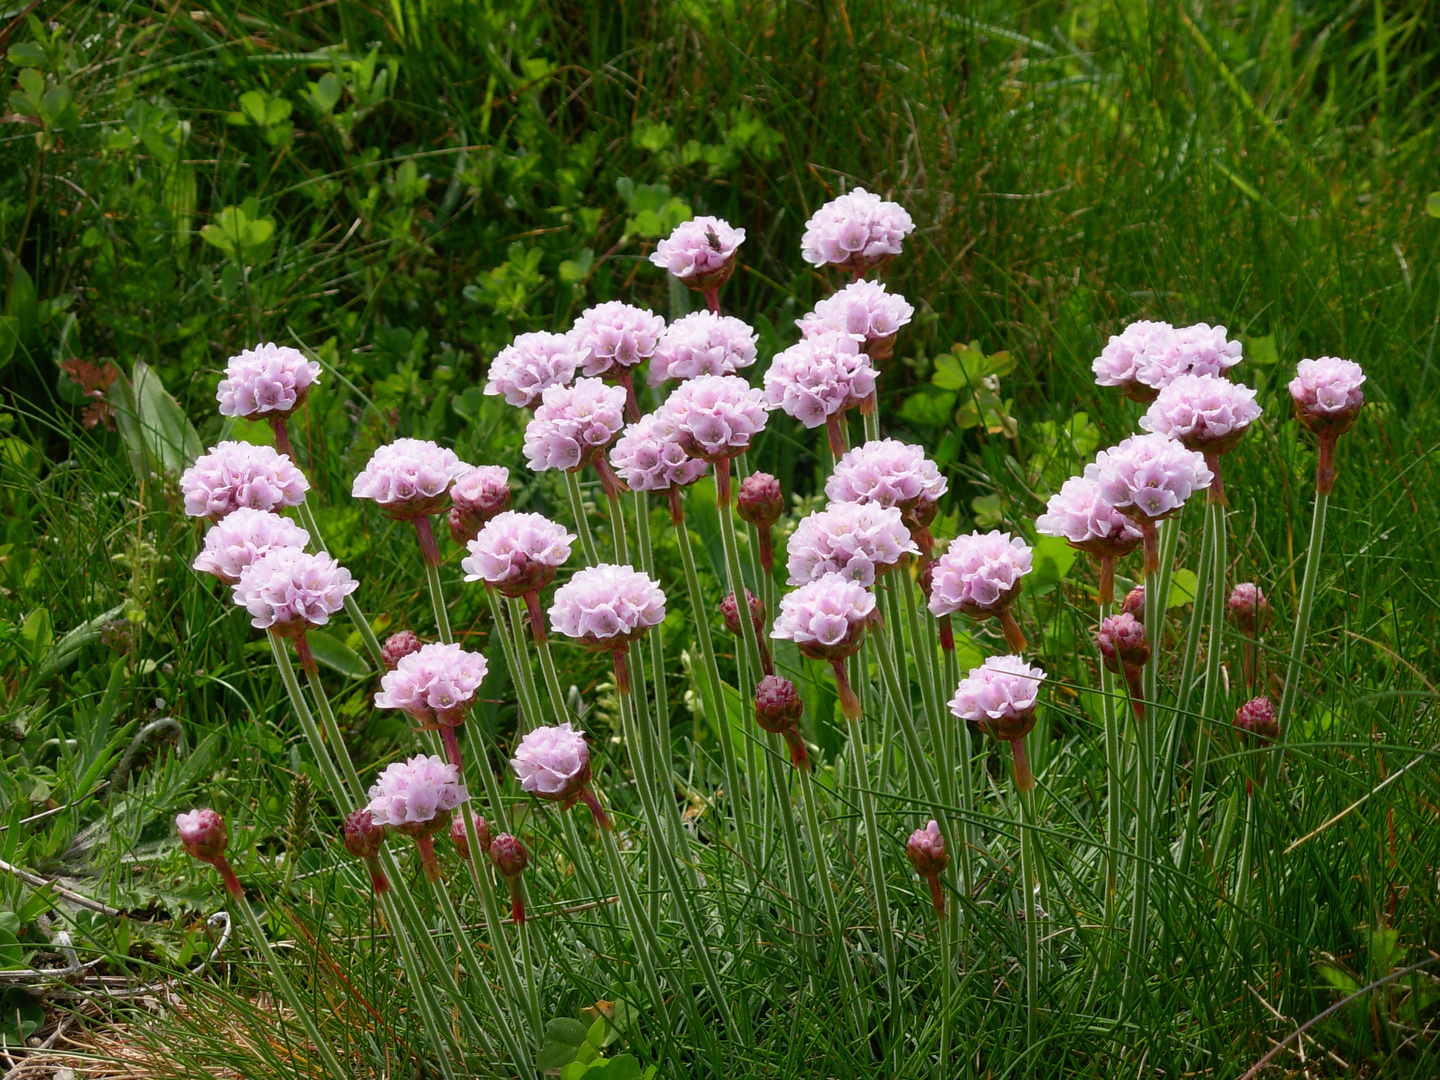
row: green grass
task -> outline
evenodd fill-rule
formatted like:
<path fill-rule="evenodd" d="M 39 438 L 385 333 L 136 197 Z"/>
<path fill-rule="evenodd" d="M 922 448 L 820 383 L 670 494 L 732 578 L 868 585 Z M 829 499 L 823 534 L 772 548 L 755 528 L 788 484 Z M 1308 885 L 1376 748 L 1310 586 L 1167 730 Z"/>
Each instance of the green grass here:
<path fill-rule="evenodd" d="M 437 1067 L 358 869 L 333 842 L 340 808 L 322 796 L 309 842 L 287 851 L 286 812 L 294 775 L 315 771 L 266 654 L 214 586 L 187 570 L 199 540 L 158 460 L 136 463 L 122 434 L 85 429 L 63 359 L 152 365 L 207 445 L 225 434 L 212 398 L 227 356 L 258 339 L 311 346 L 331 369 L 296 428 L 326 540 L 362 580 L 361 607 L 390 626 L 434 632 L 410 535 L 348 500 L 349 481 L 376 445 L 400 434 L 441 440 L 468 460 L 510 465 L 520 506 L 569 518 L 559 484 L 524 471 L 517 414 L 478 392 L 488 360 L 518 331 L 564 327 L 588 304 L 623 297 L 675 316 L 693 304 L 643 257 L 685 210 L 723 215 L 750 234 L 724 303 L 760 329 L 763 363 L 797 335 L 791 322 L 835 285 L 798 258 L 804 219 L 829 197 L 857 183 L 906 204 L 919 228 L 884 279 L 918 307 L 881 382 L 885 430 L 929 447 L 952 483 L 936 533 L 996 525 L 1027 531 L 1045 496 L 1094 452 L 1131 432 L 1138 409 L 1093 386 L 1088 361 L 1135 317 L 1223 323 L 1247 346 L 1242 378 L 1258 388 L 1267 415 L 1227 462 L 1232 580 L 1259 580 L 1277 609 L 1264 646 L 1268 671 L 1283 673 L 1308 528 L 1314 445 L 1290 418 L 1285 382 L 1300 357 L 1338 354 L 1366 365 L 1369 405 L 1342 448 L 1305 676 L 1283 782 L 1261 793 L 1249 904 L 1237 926 L 1231 901 L 1241 826 L 1224 824 L 1250 758 L 1223 728 L 1242 695 L 1235 681 L 1217 711 L 1204 853 L 1187 879 L 1158 846 L 1154 945 L 1142 994 L 1124 1003 L 1118 974 L 1096 960 L 1103 903 L 1094 878 L 1106 780 L 1094 686 L 1092 569 L 1082 560 L 1023 603 L 1022 623 L 1055 686 L 1030 747 L 1054 897 L 1038 1045 L 1026 1053 L 1016 831 L 998 751 L 976 808 L 984 883 L 966 909 L 967 957 L 953 1005 L 954 1054 L 938 1075 L 1239 1075 L 1277 1040 L 1357 987 L 1432 955 L 1437 928 L 1436 644 L 1440 515 L 1436 491 L 1440 220 L 1426 214 L 1440 147 L 1434 122 L 1440 36 L 1426 4 L 881 4 L 339 4 L 77 4 L 47 12 L 46 86 L 65 85 L 36 124 L 0 126 L 0 245 L 6 252 L 0 462 L 1 859 L 68 876 L 131 919 L 65 915 L 86 956 L 151 979 L 205 955 L 203 917 L 220 905 L 214 883 L 173 847 L 173 813 L 209 802 L 228 814 L 241 877 L 259 891 L 330 1036 L 373 1074 Z M 790 932 L 800 916 L 783 891 L 751 892 L 710 807 L 699 816 L 702 911 L 719 919 L 721 977 L 754 1026 L 740 1051 L 703 1014 L 662 1033 L 642 1014 L 613 1045 L 674 1076 L 932 1076 L 940 1023 L 933 914 L 900 849 L 923 815 L 896 760 L 878 796 L 906 1017 L 904 1039 L 855 1040 L 833 972 L 809 972 Z M 546 957 L 544 1016 L 575 1017 L 601 999 L 643 1006 L 630 939 L 578 879 L 547 809 L 524 819 L 536 860 L 527 878 Z M 294 1075 L 255 992 L 265 987 L 259 959 L 231 945 L 231 968 L 185 982 L 191 1010 L 134 1030 L 178 1077 L 223 1062 L 247 1077 Z M 1434 1075 L 1435 980 L 1429 971 L 1363 997 L 1311 1031 L 1309 1075 Z M 806 736 L 831 772 L 816 774 L 837 833 L 828 850 L 864 996 L 884 1002 L 858 807 L 843 782 L 844 733 L 826 675 L 805 664 Z M 606 664 L 559 645 L 648 897 L 648 848 Z M 699 659 L 688 614 L 675 609 L 665 627 L 675 771 L 700 806 L 724 781 L 716 732 L 688 709 L 680 649 Z M 451 549 L 444 572 L 456 634 L 495 664 L 476 724 L 509 745 L 516 697 L 490 640 L 489 614 Z M 936 360 L 973 340 L 1001 374 L 996 407 L 1015 420 L 1015 438 L 955 424 Z M 376 679 L 325 673 L 362 776 L 413 745 L 404 723 L 368 706 Z M 751 460 L 811 499 L 824 481 L 816 438 L 779 417 Z M 2 876 L 0 926 L 44 961 L 43 897 Z M 71 662 L 39 679 L 48 642 L 125 604 L 131 646 L 123 655 L 82 629 Z M 181 720 L 188 754 L 147 742 L 128 776 L 105 783 L 141 725 L 163 715 Z M 690 504 L 702 573 L 718 602 L 719 531 L 703 487 Z M 274 225 L 251 246 L 220 246 L 228 206 Z M 656 560 L 670 596 L 684 596 L 675 539 L 655 516 Z M 1178 565 L 1194 568 L 1202 515 L 1188 514 Z M 34 32 L 4 16 L 0 38 L 12 51 Z M 766 880 L 785 880 L 783 853 L 772 828 Z M 3 64 L 7 93 L 36 52 L 29 48 Z M 252 123 L 278 97 L 292 108 L 277 124 Z M 1342 820 L 1290 851 L 1289 845 L 1363 798 Z M 678 921 L 661 930 L 683 958 Z M 1189 605 L 1170 612 L 1180 641 Z"/>

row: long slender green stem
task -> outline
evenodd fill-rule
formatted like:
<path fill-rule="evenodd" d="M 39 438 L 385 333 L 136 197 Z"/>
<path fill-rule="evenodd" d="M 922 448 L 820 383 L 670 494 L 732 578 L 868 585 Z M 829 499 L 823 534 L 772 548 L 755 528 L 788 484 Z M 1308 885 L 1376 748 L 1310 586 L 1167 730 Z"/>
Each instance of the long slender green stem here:
<path fill-rule="evenodd" d="M 941 1014 L 937 1080 L 949 1080 L 953 1066 L 951 1059 L 951 1033 L 955 968 L 952 958 L 952 947 L 948 940 L 949 921 L 943 914 L 937 918 L 938 964 L 941 975 Z M 957 906 L 952 902 L 951 907 Z"/>
<path fill-rule="evenodd" d="M 1200 711 L 1196 719 L 1194 758 L 1185 829 L 1182 837 L 1179 864 L 1180 875 L 1183 880 L 1188 874 L 1198 834 L 1210 740 L 1207 724 L 1211 718 L 1221 691 L 1221 665 L 1225 611 L 1225 590 L 1227 555 L 1227 542 L 1224 506 L 1218 501 L 1207 504 L 1208 532 L 1213 533 L 1213 563 L 1208 602 L 1208 617 L 1206 666 Z"/>
<path fill-rule="evenodd" d="M 605 500 L 611 527 L 613 549 L 616 562 L 628 565 L 631 560 L 623 511 L 618 498 L 607 496 Z"/>
<path fill-rule="evenodd" d="M 440 580 L 438 566 L 426 563 L 425 568 L 428 589 L 437 626 L 437 632 L 441 642 L 445 644 L 453 644 L 453 638 L 442 586 Z"/>
<path fill-rule="evenodd" d="M 1230 939 L 1232 951 L 1239 955 L 1240 938 L 1245 926 L 1252 872 L 1253 847 L 1256 828 L 1256 797 L 1252 794 L 1246 797 L 1246 802 L 1241 849 L 1233 892 L 1234 900 Z"/>
<path fill-rule="evenodd" d="M 1283 755 L 1301 672 L 1303 668 L 1309 628 L 1321 560 L 1329 492 L 1316 492 L 1304 574 L 1282 696 L 1277 715 L 1280 731 L 1272 774 L 1278 779 L 1283 761 Z"/>
<path fill-rule="evenodd" d="M 646 635 L 650 651 L 650 672 L 653 680 L 656 706 L 654 727 L 656 761 L 653 767 L 656 782 L 663 785 L 663 797 L 669 812 L 668 816 L 676 843 L 688 842 L 679 808 L 674 797 L 673 758 L 665 661 L 663 626 L 655 626 Z M 642 571 L 656 578 L 654 552 L 651 539 L 648 500 L 645 492 L 635 492 L 635 507 L 637 544 Z"/>
<path fill-rule="evenodd" d="M 565 478 L 568 498 L 586 559 L 587 565 L 593 566 L 599 563 L 598 553 L 586 514 L 577 473 L 566 471 Z"/>
<path fill-rule="evenodd" d="M 1039 929 L 1035 906 L 1036 866 L 1029 834 L 1033 826 L 1033 800 L 1029 791 L 1022 791 L 1020 795 L 1021 813 L 1020 850 L 1025 949 L 1026 993 L 1025 1009 L 1026 1015 L 1027 1051 L 1032 1053 L 1037 1043 L 1039 966 Z"/>
<path fill-rule="evenodd" d="M 1124 782 L 1121 749 L 1121 732 L 1116 707 L 1116 687 L 1113 673 L 1101 662 L 1100 669 L 1100 691 L 1107 771 L 1107 814 L 1105 864 L 1105 909 L 1104 920 L 1107 942 L 1115 924 L 1120 866 L 1119 844 L 1123 828 L 1123 796 Z M 1111 615 L 1111 604 L 1102 602 L 1099 611 L 1101 624 Z"/>
<path fill-rule="evenodd" d="M 953 850 L 957 838 L 949 834 L 948 824 L 950 820 L 940 796 L 937 782 L 924 751 L 900 677 L 884 640 L 885 632 L 877 627 L 872 632 L 877 639 L 877 650 L 883 680 L 902 733 L 912 765 L 920 784 L 922 795 L 930 804 L 931 812 L 941 829 L 948 850 Z"/>
<path fill-rule="evenodd" d="M 234 897 L 231 907 L 239 910 L 255 946 L 260 953 L 280 994 L 286 1001 L 314 1046 L 326 1070 L 334 1080 L 350 1080 L 352 1073 L 343 1066 L 321 1034 L 313 1018 L 316 1007 L 302 999 L 276 957 L 265 933 L 247 899 L 243 896 Z"/>
<path fill-rule="evenodd" d="M 353 596 L 347 595 L 344 599 L 345 609 L 356 629 L 360 634 L 367 651 L 375 663 L 383 668 L 384 664 L 381 644 Z M 311 541 L 319 552 L 325 553 L 327 550 L 308 501 L 303 501 L 297 505 L 296 509 L 302 525 L 309 533 Z"/>
<path fill-rule="evenodd" d="M 1162 597 L 1157 574 L 1151 572 L 1145 578 L 1145 626 L 1151 642 L 1151 657 L 1144 674 L 1146 705 L 1146 718 L 1137 724 L 1136 809 L 1134 888 L 1125 987 L 1127 1001 L 1137 991 L 1142 979 L 1141 970 L 1145 962 L 1148 936 L 1148 916 L 1153 840 L 1153 765 L 1156 687 L 1156 670 L 1161 647 L 1160 625 Z"/>
<path fill-rule="evenodd" d="M 599 829 L 612 878 L 634 942 L 641 972 L 661 1029 L 668 1032 L 670 1025 L 669 1013 L 659 974 L 660 964 L 659 957 L 665 954 L 634 890 L 629 871 L 625 867 L 612 831 L 605 828 Z"/>
<path fill-rule="evenodd" d="M 886 877 L 884 853 L 881 843 L 874 793 L 871 789 L 864 747 L 862 719 L 857 717 L 848 722 L 848 743 L 855 788 L 861 807 L 867 861 L 876 916 L 876 930 L 880 940 L 882 960 L 884 964 L 888 1002 L 897 1030 L 891 1034 L 897 1042 L 902 1038 L 899 1028 L 903 1015 Z"/>

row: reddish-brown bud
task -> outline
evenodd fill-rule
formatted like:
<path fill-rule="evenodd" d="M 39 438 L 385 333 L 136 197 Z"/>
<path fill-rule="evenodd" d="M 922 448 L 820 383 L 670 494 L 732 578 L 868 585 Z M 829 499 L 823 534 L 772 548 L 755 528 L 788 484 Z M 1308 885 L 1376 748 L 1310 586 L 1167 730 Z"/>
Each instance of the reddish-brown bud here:
<path fill-rule="evenodd" d="M 1260 745 L 1268 745 L 1280 737 L 1280 727 L 1273 702 L 1267 696 L 1259 696 L 1245 703 L 1235 713 L 1233 723 L 1235 728 L 1243 737 L 1252 738 Z"/>
<path fill-rule="evenodd" d="M 489 858 L 501 876 L 512 881 L 520 876 L 528 866 L 528 853 L 521 841 L 512 834 L 502 833 L 494 837 L 489 848 Z"/>
<path fill-rule="evenodd" d="M 1252 638 L 1257 636 L 1268 622 L 1271 614 L 1271 606 L 1257 583 L 1238 583 L 1234 588 L 1227 602 L 1229 613 L 1241 633 Z"/>
<path fill-rule="evenodd" d="M 749 475 L 741 482 L 736 503 L 736 512 L 743 520 L 762 529 L 772 527 L 784 513 L 784 495 L 778 480 L 772 474 L 757 472 Z"/>
<path fill-rule="evenodd" d="M 387 670 L 394 670 L 401 659 L 420 650 L 424 644 L 418 636 L 409 630 L 403 630 L 388 636 L 381 649 L 382 660 Z"/>
<path fill-rule="evenodd" d="M 1123 612 L 1103 620 L 1097 634 L 1097 643 L 1107 669 L 1120 674 L 1123 667 L 1142 668 L 1149 658 L 1152 650 L 1143 625 L 1136 617 Z"/>

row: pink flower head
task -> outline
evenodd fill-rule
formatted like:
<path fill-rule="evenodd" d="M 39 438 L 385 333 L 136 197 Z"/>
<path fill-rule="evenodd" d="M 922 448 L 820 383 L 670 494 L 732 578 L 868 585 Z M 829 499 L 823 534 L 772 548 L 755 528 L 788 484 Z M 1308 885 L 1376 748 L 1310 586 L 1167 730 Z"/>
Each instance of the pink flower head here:
<path fill-rule="evenodd" d="M 1143 624 L 1133 615 L 1122 611 L 1103 620 L 1097 632 L 1097 644 L 1106 668 L 1115 673 L 1121 673 L 1124 668 L 1138 669 L 1147 662 L 1151 654 L 1151 648 Z"/>
<path fill-rule="evenodd" d="M 653 355 L 665 329 L 665 319 L 646 310 L 618 301 L 610 301 L 588 309 L 577 319 L 571 332 L 571 339 L 580 354 L 583 375 L 618 377 Z"/>
<path fill-rule="evenodd" d="M 1042 669 L 1029 665 L 1017 654 L 987 657 L 982 666 L 974 669 L 959 683 L 955 695 L 949 703 L 950 712 L 959 719 L 974 723 L 984 732 L 1001 741 L 1011 741 L 1023 738 L 1034 726 L 1039 688 L 1046 676 Z"/>
<path fill-rule="evenodd" d="M 1260 696 L 1250 700 L 1238 708 L 1233 719 L 1233 725 L 1243 738 L 1248 741 L 1253 739 L 1259 746 L 1266 746 L 1279 738 L 1281 729 L 1273 702 L 1267 696 Z"/>
<path fill-rule="evenodd" d="M 756 472 L 749 475 L 741 482 L 735 508 L 738 516 L 766 534 L 779 520 L 785 509 L 784 495 L 779 480 L 770 473 Z"/>
<path fill-rule="evenodd" d="M 567 808 L 579 800 L 591 776 L 590 754 L 583 732 L 573 729 L 568 721 L 555 726 L 535 728 L 522 738 L 511 761 L 511 766 L 521 785 L 521 789 L 545 800 L 558 802 Z"/>
<path fill-rule="evenodd" d="M 1035 519 L 1038 534 L 1065 538 L 1073 547 L 1101 557 L 1119 557 L 1133 550 L 1141 541 L 1141 532 L 1130 519 L 1101 498 L 1098 483 L 1089 475 L 1069 478 L 1048 501 L 1046 512 Z"/>
<path fill-rule="evenodd" d="M 208 862 L 223 857 L 228 845 L 228 836 L 224 821 L 219 813 L 207 807 L 176 815 L 175 824 L 182 845 L 190 856 Z"/>
<path fill-rule="evenodd" d="M 1241 342 L 1228 340 L 1226 327 L 1199 323 L 1173 330 L 1157 353 L 1148 384 L 1160 391 L 1181 375 L 1212 375 L 1221 376 L 1241 361 L 1242 347 Z"/>
<path fill-rule="evenodd" d="M 917 874 L 924 878 L 932 878 L 944 873 L 949 863 L 949 856 L 937 822 L 931 819 L 925 828 L 914 830 L 907 843 L 907 855 Z"/>
<path fill-rule="evenodd" d="M 311 554 L 293 546 L 272 548 L 245 567 L 232 587 L 235 601 L 250 613 L 253 627 L 272 630 L 282 636 L 297 637 L 308 628 L 325 625 L 331 616 L 341 610 L 345 597 L 358 588 L 358 582 L 328 554 Z"/>
<path fill-rule="evenodd" d="M 444 761 L 438 756 L 420 754 L 405 761 L 390 763 L 369 789 L 367 807 L 375 823 L 395 828 L 406 835 L 426 837 L 448 826 L 450 813 L 469 798 L 458 766 Z"/>
<path fill-rule="evenodd" d="M 757 355 L 757 333 L 740 319 L 704 311 L 689 314 L 672 323 L 662 337 L 651 360 L 648 377 L 650 386 L 658 386 L 668 380 L 689 380 L 701 375 L 732 375 L 754 363 Z"/>
<path fill-rule="evenodd" d="M 948 491 L 948 484 L 934 463 L 927 458 L 922 447 L 887 438 L 869 441 L 845 453 L 836 464 L 835 469 L 825 486 L 826 496 L 837 502 L 873 503 L 907 512 L 915 510 L 923 504 L 933 504 Z"/>
<path fill-rule="evenodd" d="M 776 355 L 764 378 L 764 401 L 768 408 L 779 408 L 809 428 L 814 428 L 869 397 L 876 389 L 876 374 L 870 356 L 863 352 L 854 338 L 837 332 L 825 332 L 805 339 Z"/>
<path fill-rule="evenodd" d="M 710 216 L 702 216 L 680 224 L 667 238 L 660 240 L 655 251 L 649 257 L 652 263 L 667 270 L 687 286 L 694 289 L 712 289 L 724 284 L 732 274 L 738 247 L 747 237 L 744 229 L 732 227 L 722 219 Z"/>
<path fill-rule="evenodd" d="M 471 469 L 452 451 L 429 441 L 407 438 L 401 438 L 376 450 L 363 470 L 356 476 L 352 486 L 352 497 L 370 499 L 376 502 L 384 515 L 395 520 L 406 521 L 438 512 L 446 503 L 449 488 L 455 479 Z"/>
<path fill-rule="evenodd" d="M 216 394 L 220 415 L 245 418 L 285 418 L 305 401 L 310 386 L 318 380 L 322 369 L 318 362 L 308 361 L 297 349 L 266 343 L 229 358 L 224 379 L 219 383 Z"/>
<path fill-rule="evenodd" d="M 1243 634 L 1253 637 L 1268 623 L 1271 613 L 1271 605 L 1260 587 L 1252 582 L 1236 583 L 1226 602 L 1229 614 Z"/>
<path fill-rule="evenodd" d="M 469 554 L 460 563 L 468 581 L 483 581 L 506 596 L 520 597 L 548 586 L 554 579 L 558 568 L 570 557 L 572 543 L 577 538 L 560 525 L 536 513 L 506 511 L 488 522 L 468 545 Z"/>
<path fill-rule="evenodd" d="M 195 570 L 212 574 L 226 584 L 234 585 L 239 580 L 241 573 L 249 564 L 270 549 L 283 547 L 302 548 L 308 543 L 309 534 L 290 520 L 267 511 L 241 507 L 211 528 L 206 535 L 204 547 L 192 564 Z"/>
<path fill-rule="evenodd" d="M 873 358 L 882 359 L 890 355 L 897 332 L 912 319 L 914 308 L 903 296 L 888 292 L 883 284 L 862 279 L 851 283 L 836 293 L 818 302 L 811 313 L 796 321 L 803 337 L 807 338 L 828 332 L 838 332 L 855 338 Z"/>
<path fill-rule="evenodd" d="M 629 566 L 602 563 L 579 571 L 555 592 L 549 614 L 551 629 L 596 649 L 614 649 L 638 638 L 648 629 L 662 622 L 665 616 L 665 595 L 657 583 L 647 575 Z"/>
<path fill-rule="evenodd" d="M 491 363 L 483 393 L 487 395 L 502 396 L 508 404 L 519 407 L 532 408 L 540 401 L 543 391 L 551 386 L 570 384 L 585 355 L 570 335 L 550 332 L 533 332 L 518 335 L 511 344 L 499 352 Z"/>
<path fill-rule="evenodd" d="M 823 205 L 807 222 L 802 239 L 802 256 L 807 263 L 819 267 L 829 264 L 859 270 L 875 266 L 901 253 L 903 240 L 915 228 L 909 213 L 897 203 L 885 201 L 862 188 L 856 188 Z"/>
<path fill-rule="evenodd" d="M 554 469 L 576 471 L 599 458 L 624 428 L 625 388 L 608 386 L 599 378 L 582 378 L 570 386 L 553 386 L 546 389 L 524 435 L 524 451 L 530 468 L 536 472 Z"/>
<path fill-rule="evenodd" d="M 418 651 L 425 646 L 420 638 L 410 630 L 401 630 L 389 636 L 382 645 L 381 654 L 382 662 L 387 671 L 394 671 L 401 659 Z"/>
<path fill-rule="evenodd" d="M 1194 492 L 1208 488 L 1214 478 L 1201 453 L 1187 449 L 1166 435 L 1152 433 L 1128 437 L 1116 446 L 1099 453 L 1094 464 L 1086 468 L 1086 475 L 1097 482 L 1100 498 L 1140 522 L 1158 520 L 1177 512 Z"/>
<path fill-rule="evenodd" d="M 866 630 L 877 618 L 875 598 L 865 587 L 837 573 L 830 573 L 805 584 L 780 598 L 780 611 L 772 627 L 771 638 L 794 641 L 803 654 L 813 659 L 836 661 L 854 654 L 862 646 Z"/>
<path fill-rule="evenodd" d="M 867 588 L 873 585 L 877 577 L 897 565 L 904 554 L 918 554 L 919 550 L 899 509 L 874 503 L 837 502 L 802 519 L 789 539 L 787 567 L 790 585 L 800 585 L 828 574 L 838 574 Z"/>
<path fill-rule="evenodd" d="M 996 614 L 1007 607 L 1021 586 L 1021 579 L 1032 570 L 1032 551 L 1028 544 L 1006 532 L 994 530 L 986 533 L 975 532 L 955 538 L 945 553 L 937 560 L 931 584 L 929 610 L 938 617 L 959 612 L 974 617 Z"/>
<path fill-rule="evenodd" d="M 1142 320 L 1130 324 L 1120 334 L 1111 336 L 1101 354 L 1092 363 L 1096 383 L 1101 386 L 1118 386 L 1126 397 L 1142 402 L 1153 400 L 1159 388 L 1159 358 L 1175 329 L 1168 323 Z"/>
<path fill-rule="evenodd" d="M 511 501 L 508 469 L 501 466 L 475 466 L 456 479 L 450 490 L 451 507 L 448 522 L 452 538 L 459 544 L 468 543 L 486 522 L 509 508 Z"/>
<path fill-rule="evenodd" d="M 180 477 L 180 486 L 187 515 L 217 522 L 240 507 L 269 511 L 302 503 L 309 486 L 305 476 L 288 457 L 277 452 L 273 447 L 225 440 L 199 458 Z"/>
<path fill-rule="evenodd" d="M 768 418 L 759 390 L 751 387 L 745 379 L 738 376 L 701 376 L 682 383 L 669 397 L 659 412 L 667 423 L 674 423 L 677 439 L 689 454 L 713 463 L 734 457 L 746 450 L 754 437 L 764 428 Z"/>
<path fill-rule="evenodd" d="M 376 856 L 384 844 L 386 836 L 386 827 L 382 824 L 377 824 L 369 810 L 362 808 L 350 812 L 344 820 L 342 828 L 343 843 L 349 853 L 355 857 L 367 859 Z"/>
<path fill-rule="evenodd" d="M 375 695 L 375 707 L 402 710 L 425 725 L 453 726 L 463 721 L 488 670 L 486 658 L 481 654 L 464 650 L 457 644 L 432 643 L 400 659 L 395 669 L 382 675 L 380 692 Z"/>
<path fill-rule="evenodd" d="M 1184 374 L 1164 387 L 1138 424 L 1144 430 L 1166 435 L 1190 449 L 1209 454 L 1220 454 L 1232 448 L 1262 411 L 1255 401 L 1256 391 L 1218 375 L 1206 374 L 1200 375 Z"/>
<path fill-rule="evenodd" d="M 671 415 L 662 409 L 628 425 L 610 452 L 610 461 L 616 472 L 631 490 L 662 492 L 692 484 L 706 474 L 709 467 L 705 460 L 691 457 L 679 440 L 680 429 Z"/>
<path fill-rule="evenodd" d="M 1331 357 L 1322 357 L 1318 359 L 1303 359 L 1298 363 L 1296 376 L 1288 385 L 1297 416 L 1304 425 L 1316 433 L 1342 434 L 1352 426 L 1364 401 L 1362 386 L 1366 377 L 1360 365 L 1352 361 Z"/>

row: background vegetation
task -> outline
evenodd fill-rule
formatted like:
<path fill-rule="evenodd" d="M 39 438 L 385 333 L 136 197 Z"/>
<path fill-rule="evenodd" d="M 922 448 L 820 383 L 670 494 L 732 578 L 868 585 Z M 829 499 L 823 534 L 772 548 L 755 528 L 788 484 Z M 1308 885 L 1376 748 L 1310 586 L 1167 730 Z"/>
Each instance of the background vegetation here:
<path fill-rule="evenodd" d="M 1296 359 L 1329 354 L 1359 359 L 1370 373 L 1366 417 L 1345 441 L 1312 637 L 1314 663 L 1289 792 L 1265 820 L 1273 861 L 1257 887 L 1247 980 L 1228 965 L 1214 905 L 1169 912 L 1175 973 L 1127 1023 L 1156 1035 L 1145 1068 L 1234 1074 L 1292 1027 L 1370 979 L 1429 955 L 1438 933 L 1434 687 L 1440 516 L 1436 501 L 1435 343 L 1440 311 L 1436 24 L 1428 2 L 1207 3 L 647 3 L 402 0 L 301 4 L 199 1 L 10 4 L 0 21 L 6 106 L 0 123 L 0 251 L 4 251 L 0 421 L 0 860 L 65 876 L 128 918 L 81 913 L 71 932 L 114 973 L 194 962 L 215 891 L 173 848 L 170 817 L 200 800 L 233 808 L 242 876 L 286 897 L 270 914 L 276 935 L 295 937 L 325 987 L 366 980 L 343 936 L 367 933 L 369 907 L 334 849 L 332 807 L 301 828 L 289 811 L 304 764 L 279 686 L 212 584 L 187 570 L 199 534 L 179 513 L 173 479 L 185 455 L 227 434 L 268 442 L 265 428 L 220 424 L 212 396 L 227 356 L 260 339 L 312 347 L 329 369 L 296 434 L 331 549 L 363 578 L 362 605 L 390 627 L 430 628 L 409 537 L 348 500 L 349 481 L 375 446 L 400 434 L 440 439 L 468 460 L 511 465 L 524 507 L 555 505 L 555 492 L 523 471 L 517 413 L 480 394 L 486 362 L 518 331 L 565 327 L 583 307 L 618 296 L 678 316 L 691 301 L 643 256 L 689 213 L 721 214 L 750 234 L 725 303 L 760 329 L 763 360 L 798 335 L 791 321 L 837 284 L 798 259 L 802 223 L 825 199 L 858 184 L 906 204 L 919 228 L 886 279 L 919 309 L 881 383 L 886 427 L 928 447 L 952 480 L 938 535 L 997 525 L 1020 529 L 1089 453 L 1131 431 L 1135 412 L 1091 385 L 1089 363 L 1108 335 L 1136 317 L 1225 323 L 1246 345 L 1245 373 L 1269 411 L 1226 477 L 1239 522 L 1234 574 L 1264 583 L 1284 627 L 1293 611 L 1314 457 L 1285 406 L 1283 386 Z M 1089 817 L 1098 760 L 1083 564 L 1052 566 L 1024 612 L 1048 670 L 1074 688 L 1050 714 L 1036 765 L 1056 770 L 1048 815 Z M 1311 1070 L 1434 1073 L 1432 984 L 1413 980 L 1363 999 L 1317 1029 Z M 197 984 L 189 1013 L 145 1037 L 230 1058 L 249 1076 L 280 1068 L 262 1039 L 216 1038 L 216 1010 L 244 1026 L 246 999 Z M 328 673 L 359 759 L 373 766 L 407 745 L 403 722 L 368 708 L 375 677 L 346 648 L 340 623 Z M 987 973 L 969 986 L 961 1048 L 997 1075 L 1015 1064 L 1010 993 Z M 0 960 L 45 961 L 44 896 L 0 875 Z M 818 1015 L 755 1054 L 756 1075 L 844 1068 Z M 816 440 L 776 422 L 759 456 L 801 500 L 816 493 Z M 1056 992 L 1050 1069 L 1084 1072 L 1108 1042 L 1066 1011 L 1084 986 Z M 679 672 L 671 680 L 671 723 L 701 791 L 718 783 L 712 735 L 694 721 Z M 479 648 L 488 634 L 479 599 L 455 587 L 454 623 Z M 1408 765 L 1409 771 L 1293 855 L 1280 850 Z M 806 735 L 829 757 L 842 737 L 813 689 Z M 579 664 L 571 676 L 604 727 L 604 666 Z M 7 991 L 5 1026 L 41 1022 L 22 991 Z M 511 707 L 502 678 L 483 719 L 504 737 Z M 662 539 L 659 562 L 673 582 L 677 558 Z M 374 1015 L 395 1019 L 378 983 Z"/>

